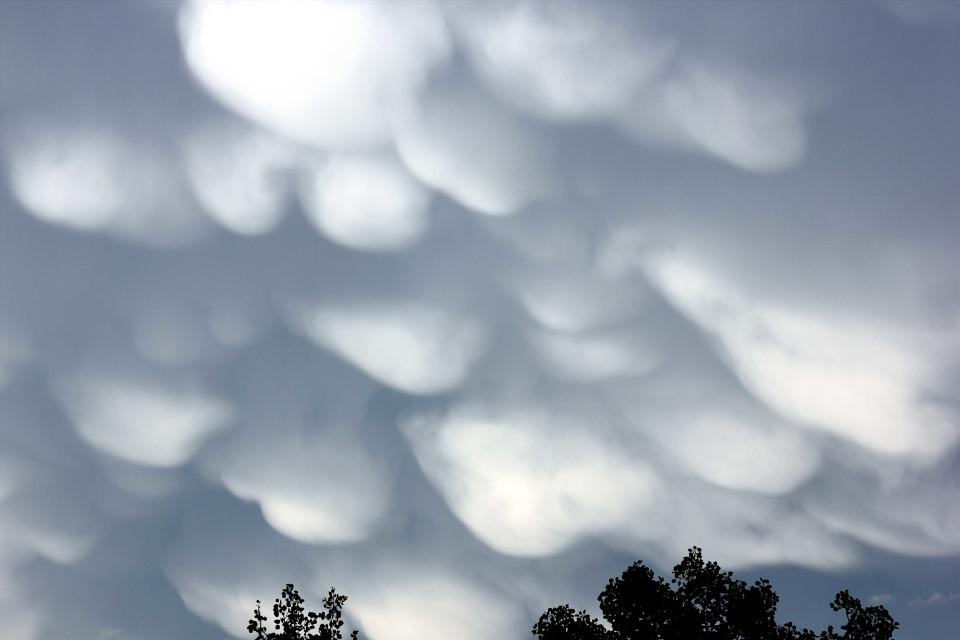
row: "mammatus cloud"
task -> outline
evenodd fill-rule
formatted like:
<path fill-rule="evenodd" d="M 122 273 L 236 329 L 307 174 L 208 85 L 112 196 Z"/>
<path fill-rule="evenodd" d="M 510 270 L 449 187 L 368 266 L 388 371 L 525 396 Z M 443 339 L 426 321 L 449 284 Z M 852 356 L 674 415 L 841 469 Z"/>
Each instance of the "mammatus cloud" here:
<path fill-rule="evenodd" d="M 522 627 L 524 618 L 516 608 L 500 594 L 473 581 L 445 572 L 421 571 L 408 566 L 398 566 L 380 576 L 379 580 L 373 579 L 356 594 L 354 608 L 358 619 L 373 640 L 385 640 L 395 638 L 402 640 L 417 640 L 424 638 L 464 637 L 469 640 L 491 637 L 516 638 L 518 627 Z M 478 619 L 484 620 L 483 629 L 477 623 Z"/>
<path fill-rule="evenodd" d="M 463 408 L 441 418 L 419 417 L 407 423 L 405 431 L 426 474 L 434 481 L 453 510 L 475 534 L 499 551 L 521 555 L 544 555 L 559 552 L 582 536 L 616 528 L 649 507 L 661 483 L 654 470 L 643 462 L 580 433 L 564 433 L 559 417 L 535 410 L 498 412 Z"/>
<path fill-rule="evenodd" d="M 426 93 L 419 106 L 397 133 L 396 142 L 399 154 L 412 173 L 425 183 L 447 194 L 463 206 L 488 215 L 505 215 L 516 212 L 532 202 L 550 196 L 557 189 L 550 143 L 543 133 L 530 126 L 480 91 L 468 85 L 461 84 L 454 86 L 436 86 Z"/>
<path fill-rule="evenodd" d="M 643 23 L 657 24 L 654 7 L 642 7 L 638 16 L 626 15 L 616 7 L 590 8 L 581 3 L 492 2 L 479 6 L 452 7 L 452 21 L 479 76 L 502 100 L 526 112 L 550 119 L 599 121 L 618 126 L 643 143 L 695 151 L 711 155 L 748 171 L 767 172 L 781 170 L 797 163 L 807 147 L 803 119 L 808 106 L 800 93 L 782 82 L 754 72 L 747 65 L 712 62 L 695 52 L 697 46 L 671 34 L 657 34 Z"/>
<path fill-rule="evenodd" d="M 585 5 L 569 2 L 540 3 L 532 2 L 492 2 L 481 4 L 450 5 L 447 11 L 473 66 L 486 84 L 504 101 L 531 114 L 559 120 L 606 119 L 630 108 L 636 97 L 670 62 L 677 48 L 672 38 L 640 33 Z"/>
<path fill-rule="evenodd" d="M 294 311 L 292 320 L 295 326 L 318 345 L 336 354 L 383 384 L 413 394 L 431 394 L 457 388 L 467 376 L 472 365 L 482 353 L 485 341 L 483 323 L 460 312 L 436 307 L 429 304 L 386 302 L 325 306 Z"/>
<path fill-rule="evenodd" d="M 664 428 L 652 430 L 651 435 L 682 467 L 712 483 L 728 489 L 752 491 L 774 495 L 788 493 L 813 476 L 820 464 L 820 454 L 815 446 L 794 431 L 772 424 L 769 419 L 762 421 L 742 415 L 725 415 L 721 409 L 714 408 L 710 412 L 694 413 L 677 412 L 676 424 L 666 424 Z"/>
<path fill-rule="evenodd" d="M 71 374 L 57 384 L 57 392 L 80 437 L 99 450 L 137 464 L 162 467 L 178 466 L 188 461 L 206 438 L 226 426 L 231 416 L 230 405 L 197 390 L 142 381 L 128 374 L 103 374 L 94 371 Z"/>
<path fill-rule="evenodd" d="M 304 169 L 300 184 L 301 199 L 307 215 L 316 228 L 332 241 L 352 248 L 366 250 L 394 250 L 406 248 L 417 240 L 426 232 L 429 222 L 427 211 L 431 201 L 431 193 L 412 177 L 398 161 L 389 157 L 365 156 L 347 157 L 332 158 L 316 167 Z"/>
<path fill-rule="evenodd" d="M 198 126 L 184 144 L 185 163 L 190 186 L 196 198 L 213 219 L 231 231 L 243 235 L 258 235 L 269 232 L 277 226 L 288 209 L 292 192 L 293 170 L 296 155 L 291 145 L 263 131 L 253 130 L 247 125 L 226 120 Z"/>
<path fill-rule="evenodd" d="M 231 4 L 203 0 L 185 3 L 179 17 L 185 58 L 203 85 L 234 110 L 297 141 L 331 147 L 349 147 L 387 142 L 395 123 L 410 107 L 430 71 L 446 62 L 451 50 L 447 30 L 434 3 L 421 1 L 397 3 L 312 2 L 308 0 L 254 1 Z"/>
<path fill-rule="evenodd" d="M 362 540 L 387 508 L 389 492 L 385 475 L 374 459 L 357 443 L 344 436 L 333 434 L 318 435 L 300 432 L 259 443 L 255 458 L 237 451 L 218 465 L 221 481 L 230 492 L 244 500 L 251 500 L 260 505 L 265 520 L 278 531 L 295 540 L 306 543 L 341 543 Z"/>
<path fill-rule="evenodd" d="M 547 331 L 539 331 L 530 337 L 546 369 L 563 378 L 575 381 L 597 381 L 610 378 L 641 375 L 652 370 L 659 362 L 656 349 L 641 335 L 634 331 L 610 331 L 585 336 L 581 335 Z"/>
<path fill-rule="evenodd" d="M 957 414 L 947 405 L 925 399 L 927 382 L 937 370 L 936 353 L 923 353 L 924 336 L 902 335 L 866 320 L 841 316 L 830 317 L 749 299 L 699 268 L 674 256 L 659 259 L 652 272 L 667 296 L 707 330 L 717 332 L 736 371 L 755 393 L 791 420 L 803 425 L 828 430 L 879 452 L 930 458 L 946 452 L 958 437 Z M 940 349 L 952 343 L 947 335 L 937 342 Z"/>
<path fill-rule="evenodd" d="M 806 108 L 801 97 L 794 92 L 744 70 L 707 64 L 697 60 L 687 60 L 650 95 L 642 98 L 637 106 L 626 113 L 622 121 L 626 131 L 641 140 L 691 148 L 724 160 L 742 169 L 764 173 L 785 169 L 797 163 L 805 151 L 806 139 L 802 117 Z"/>
<path fill-rule="evenodd" d="M 82 637 L 241 637 L 253 603 L 294 580 L 314 602 L 333 584 L 348 594 L 355 621 L 371 638 L 520 637 L 546 605 L 586 600 L 629 558 L 667 568 L 693 543 L 729 568 L 790 569 L 801 589 L 824 572 L 839 583 L 880 575 L 857 593 L 892 593 L 919 630 L 950 607 L 954 590 L 943 575 L 960 554 L 960 486 L 957 481 L 957 282 L 949 238 L 956 238 L 953 121 L 958 96 L 941 59 L 960 56 L 940 5 L 808 4 L 713 3 L 694 12 L 684 3 L 195 1 L 180 4 L 0 3 L 0 614 L 15 639 L 47 640 L 66 626 Z M 911 567 L 893 579 L 877 557 Z"/>
<path fill-rule="evenodd" d="M 10 141 L 4 147 L 8 170 L 10 188 L 22 206 L 39 220 L 84 232 L 104 231 L 143 244 L 162 247 L 176 245 L 195 240 L 202 232 L 205 226 L 195 206 L 189 199 L 177 167 L 169 167 L 163 153 L 147 141 L 137 144 L 109 126 L 78 123 L 64 124 L 41 121 L 12 124 L 5 137 Z"/>

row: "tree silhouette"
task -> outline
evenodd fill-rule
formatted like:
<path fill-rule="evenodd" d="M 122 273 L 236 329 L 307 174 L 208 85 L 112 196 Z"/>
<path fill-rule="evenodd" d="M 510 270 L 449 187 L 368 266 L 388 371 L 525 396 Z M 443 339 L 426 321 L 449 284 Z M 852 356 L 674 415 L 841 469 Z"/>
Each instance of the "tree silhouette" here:
<path fill-rule="evenodd" d="M 306 611 L 303 606 L 304 600 L 292 584 L 287 584 L 273 605 L 274 631 L 268 631 L 265 625 L 267 618 L 261 611 L 261 603 L 257 599 L 253 617 L 249 622 L 247 629 L 249 633 L 256 634 L 256 640 L 342 640 L 342 629 L 344 623 L 342 618 L 343 608 L 348 596 L 338 594 L 332 587 L 322 602 L 323 610 L 319 612 Z M 359 631 L 353 630 L 349 637 L 353 640 L 357 640 Z"/>
<path fill-rule="evenodd" d="M 610 580 L 598 598 L 602 613 L 609 626 L 604 625 L 584 611 L 576 611 L 567 605 L 548 609 L 533 626 L 533 633 L 541 640 L 890 640 L 899 625 L 883 606 L 865 607 L 845 590 L 838 593 L 830 606 L 835 611 L 843 611 L 847 617 L 840 634 L 831 626 L 819 634 L 788 622 L 781 625 L 776 622 L 776 611 L 779 599 L 768 580 L 760 579 L 750 585 L 741 580 L 734 580 L 732 572 L 724 572 L 716 562 L 704 562 L 701 548 L 693 547 L 673 571 L 673 578 L 668 582 L 641 562 L 634 563 L 619 577 Z"/>

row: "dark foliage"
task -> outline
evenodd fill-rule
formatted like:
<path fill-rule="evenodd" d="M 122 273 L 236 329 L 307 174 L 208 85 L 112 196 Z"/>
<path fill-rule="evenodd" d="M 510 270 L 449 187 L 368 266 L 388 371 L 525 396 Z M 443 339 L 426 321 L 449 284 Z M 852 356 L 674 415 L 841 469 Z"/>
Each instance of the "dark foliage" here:
<path fill-rule="evenodd" d="M 846 591 L 839 592 L 830 606 L 834 611 L 846 613 L 846 621 L 837 633 L 832 626 L 819 634 L 808 629 L 799 629 L 793 623 L 777 624 L 776 611 L 779 599 L 767 580 L 761 579 L 750 585 L 741 580 L 734 580 L 732 572 L 724 572 L 716 562 L 704 562 L 701 549 L 694 547 L 673 570 L 673 579 L 668 582 L 641 562 L 634 563 L 619 577 L 610 580 L 598 598 L 601 610 L 609 628 L 584 611 L 577 612 L 567 605 L 551 608 L 543 614 L 533 628 L 533 633 L 541 640 L 891 640 L 899 625 L 883 606 L 865 607 Z"/>
<path fill-rule="evenodd" d="M 257 601 L 253 619 L 250 620 L 247 628 L 248 632 L 256 635 L 256 640 L 342 640 L 342 629 L 344 623 L 342 618 L 343 608 L 348 596 L 338 594 L 332 587 L 323 601 L 323 610 L 319 612 L 306 611 L 303 606 L 304 600 L 292 584 L 287 584 L 273 605 L 274 631 L 268 631 L 265 625 L 267 618 L 261 611 L 261 602 Z M 349 637 L 353 640 L 358 640 L 358 631 L 354 630 Z"/>

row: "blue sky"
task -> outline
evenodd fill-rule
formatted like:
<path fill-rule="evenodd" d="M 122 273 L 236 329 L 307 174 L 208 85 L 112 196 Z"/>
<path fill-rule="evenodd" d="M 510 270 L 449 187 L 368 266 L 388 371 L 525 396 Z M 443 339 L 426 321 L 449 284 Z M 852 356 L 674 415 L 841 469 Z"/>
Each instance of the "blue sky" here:
<path fill-rule="evenodd" d="M 607 579 L 638 557 L 666 572 L 692 544 L 743 576 L 768 576 L 783 597 L 782 616 L 812 627 L 834 622 L 826 603 L 839 588 L 890 608 L 913 640 L 947 640 L 960 620 L 960 226 L 958 211 L 960 10 L 952 2 L 602 3 L 171 2 L 3 2 L 0 19 L 0 616 L 13 640 L 53 639 L 66 624 L 77 637 L 131 639 L 242 637 L 252 604 L 292 581 L 315 603 L 331 584 L 348 594 L 351 619 L 372 640 L 523 638 L 541 610 L 560 601 L 590 607 Z"/>

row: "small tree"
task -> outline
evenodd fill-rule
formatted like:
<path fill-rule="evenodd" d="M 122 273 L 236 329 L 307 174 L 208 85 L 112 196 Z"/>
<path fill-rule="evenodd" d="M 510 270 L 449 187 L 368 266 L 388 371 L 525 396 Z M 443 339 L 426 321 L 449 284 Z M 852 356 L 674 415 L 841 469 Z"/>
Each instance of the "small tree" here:
<path fill-rule="evenodd" d="M 533 627 L 533 633 L 541 640 L 890 640 L 899 625 L 883 606 L 864 607 L 846 591 L 839 592 L 830 606 L 835 611 L 844 611 L 847 619 L 840 635 L 831 627 L 819 634 L 807 629 L 799 629 L 792 622 L 779 625 L 776 621 L 776 611 L 779 599 L 768 580 L 760 579 L 751 585 L 733 578 L 732 572 L 724 572 L 716 562 L 704 562 L 701 549 L 694 546 L 673 570 L 673 578 L 669 583 L 641 562 L 634 563 L 619 577 L 610 580 L 598 598 L 608 628 L 584 611 L 578 612 L 566 605 L 548 609 Z"/>
<path fill-rule="evenodd" d="M 261 611 L 261 602 L 257 600 L 253 618 L 249 622 L 247 629 L 249 633 L 256 634 L 256 640 L 342 640 L 343 608 L 348 596 L 338 594 L 332 587 L 322 602 L 323 610 L 319 612 L 306 611 L 303 606 L 304 600 L 296 589 L 293 584 L 287 584 L 273 605 L 274 631 L 268 631 L 265 625 L 267 618 Z M 358 630 L 353 630 L 349 637 L 353 640 L 358 640 Z"/>

